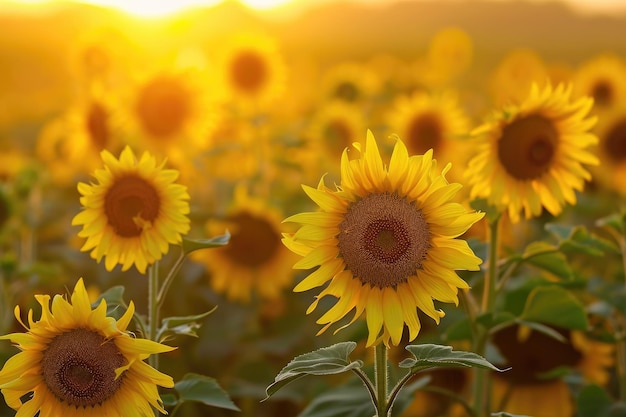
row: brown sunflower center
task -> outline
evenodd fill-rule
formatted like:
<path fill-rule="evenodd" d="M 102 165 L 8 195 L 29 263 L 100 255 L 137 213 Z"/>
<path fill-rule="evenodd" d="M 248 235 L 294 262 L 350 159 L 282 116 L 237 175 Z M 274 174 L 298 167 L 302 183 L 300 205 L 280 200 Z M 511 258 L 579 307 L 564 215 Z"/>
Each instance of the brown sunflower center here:
<path fill-rule="evenodd" d="M 142 178 L 132 175 L 116 179 L 114 183 L 105 195 L 104 208 L 107 219 L 109 224 L 119 236 L 126 237 L 132 237 L 140 235 L 145 225 L 155 220 L 159 214 L 160 206 L 160 199 L 158 194 L 153 185 L 152 185 Z"/>
<path fill-rule="evenodd" d="M 181 131 L 182 128 L 192 113 L 192 97 L 180 80 L 170 76 L 159 76 L 144 85 L 139 94 L 135 109 L 140 122 L 145 131 L 158 138 L 165 138 Z"/>
<path fill-rule="evenodd" d="M 383 194 L 371 194 L 350 205 L 339 227 L 338 246 L 347 268 L 363 283 L 382 288 L 396 286 L 415 274 L 420 268 L 429 248 L 430 234 L 428 225 L 422 213 L 413 202 L 393 194 L 381 193 Z"/>
<path fill-rule="evenodd" d="M 498 142 L 498 156 L 501 163 L 507 172 L 516 179 L 523 181 L 536 179 L 548 171 L 551 167 L 558 143 L 558 133 L 552 121 L 539 114 L 532 114 L 515 120 L 503 128 L 501 137 Z"/>
<path fill-rule="evenodd" d="M 89 107 L 86 119 L 86 128 L 95 148 L 99 151 L 106 148 L 108 142 L 110 137 L 110 131 L 108 123 L 109 115 L 104 106 L 100 103 L 96 102 L 92 102 L 90 107 Z"/>
<path fill-rule="evenodd" d="M 356 101 L 359 97 L 360 92 L 356 85 L 352 82 L 348 81 L 343 81 L 336 86 L 334 93 L 335 97 L 348 102 L 352 102 Z"/>
<path fill-rule="evenodd" d="M 242 51 L 233 59 L 231 69 L 231 80 L 236 87 L 250 93 L 255 93 L 261 88 L 266 81 L 268 74 L 268 70 L 264 59 L 257 53 L 253 51 Z"/>
<path fill-rule="evenodd" d="M 608 106 L 613 103 L 614 97 L 614 90 L 610 82 L 604 80 L 600 80 L 593 85 L 591 94 L 593 98 L 595 103 L 600 106 Z"/>
<path fill-rule="evenodd" d="M 575 366 L 581 359 L 581 353 L 574 348 L 570 343 L 563 343 L 538 331 L 533 331 L 527 339 L 519 341 L 517 335 L 519 326 L 514 325 L 494 333 L 494 343 L 506 361 L 506 367 L 513 367 L 501 375 L 516 384 L 527 384 L 538 383 L 545 379 L 543 375 L 560 367 L 568 367 Z M 563 328 L 553 328 L 566 339 L 570 339 L 570 331 Z"/>
<path fill-rule="evenodd" d="M 335 119 L 326 124 L 323 132 L 325 141 L 331 146 L 333 152 L 337 151 L 337 154 L 341 154 L 346 146 L 350 146 L 352 137 L 350 128 L 345 121 L 339 119 Z"/>
<path fill-rule="evenodd" d="M 123 355 L 114 343 L 95 331 L 79 328 L 60 334 L 53 339 L 43 353 L 41 364 L 43 380 L 51 392 L 60 400 L 72 406 L 79 407 L 95 406 L 102 403 L 113 396 L 121 386 L 125 375 L 115 378 L 115 370 L 125 364 L 125 359 Z"/>
<path fill-rule="evenodd" d="M 251 268 L 259 267 L 266 264 L 273 258 L 281 243 L 281 236 L 272 225 L 267 220 L 249 213 L 242 212 L 227 219 L 236 224 L 236 230 L 233 231 L 229 243 L 224 249 L 228 257 L 238 264 Z"/>
<path fill-rule="evenodd" d="M 604 144 L 606 153 L 610 159 L 617 163 L 626 161 L 626 119 L 621 119 L 610 129 L 605 139 Z"/>
<path fill-rule="evenodd" d="M 411 120 L 408 127 L 408 136 L 406 139 L 408 143 L 408 147 L 411 154 L 423 154 L 430 149 L 436 149 L 441 144 L 443 131 L 440 120 L 435 114 L 428 113 L 418 115 Z"/>

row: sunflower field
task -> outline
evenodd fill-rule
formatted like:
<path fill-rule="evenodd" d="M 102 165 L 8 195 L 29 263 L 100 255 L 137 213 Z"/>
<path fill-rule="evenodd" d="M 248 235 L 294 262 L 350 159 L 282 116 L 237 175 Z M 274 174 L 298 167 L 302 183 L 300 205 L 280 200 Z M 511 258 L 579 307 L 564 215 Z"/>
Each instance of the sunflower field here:
<path fill-rule="evenodd" d="M 326 1 L 292 0 L 265 10 L 229 0 L 148 16 L 85 2 L 51 1 L 36 3 L 0 1 L 0 416 L 38 417 L 196 417 L 605 417 L 626 415 L 626 8 L 609 14 L 587 13 L 558 2 L 468 0 Z"/>

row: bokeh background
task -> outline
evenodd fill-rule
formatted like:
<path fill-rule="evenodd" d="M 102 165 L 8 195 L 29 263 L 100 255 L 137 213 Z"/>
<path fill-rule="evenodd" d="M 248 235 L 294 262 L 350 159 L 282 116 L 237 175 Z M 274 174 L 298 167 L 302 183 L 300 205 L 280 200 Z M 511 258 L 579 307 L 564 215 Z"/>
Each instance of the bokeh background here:
<path fill-rule="evenodd" d="M 180 349 L 160 357 L 162 369 L 177 379 L 189 371 L 215 377 L 240 408 L 241 413 L 194 404 L 183 405 L 179 416 L 297 416 L 316 395 L 341 382 L 342 378 L 306 379 L 292 384 L 266 402 L 260 402 L 277 372 L 295 355 L 344 340 L 362 340 L 367 331 L 361 322 L 335 335 L 329 332 L 317 337 L 316 317 L 304 314 L 314 295 L 290 291 L 303 274 L 290 268 L 296 260 L 280 245 L 280 232 L 294 230 L 280 221 L 289 215 L 314 209 L 299 184 L 315 186 L 324 172 L 328 184 L 338 180 L 340 151 L 371 129 L 388 152 L 393 144 L 392 133 L 410 135 L 410 122 L 397 115 L 419 104 L 407 100 L 419 94 L 450 97 L 449 108 L 426 101 L 446 121 L 457 127 L 447 139 L 456 139 L 439 158 L 454 162 L 449 178 L 461 182 L 468 151 L 463 138 L 497 106 L 525 98 L 531 83 L 574 82 L 574 94 L 596 95 L 597 133 L 602 134 L 626 119 L 626 6 L 623 2 L 479 1 L 296 1 L 278 3 L 223 1 L 162 10 L 158 6 L 169 2 L 122 2 L 116 6 L 71 2 L 16 2 L 0 0 L 0 271 L 2 278 L 0 333 L 22 330 L 13 315 L 13 307 L 34 308 L 34 293 L 64 293 L 81 275 L 95 296 L 111 287 L 124 286 L 124 300 L 134 300 L 140 313 L 146 311 L 147 279 L 135 271 L 107 271 L 79 249 L 83 245 L 70 221 L 80 208 L 76 183 L 89 180 L 89 173 L 99 166 L 99 151 L 104 147 L 116 154 L 128 143 L 138 153 L 149 151 L 182 173 L 179 181 L 188 186 L 191 199 L 192 239 L 218 235 L 229 229 L 233 234 L 230 249 L 201 251 L 185 263 L 166 300 L 163 316 L 195 315 L 219 306 L 196 330 L 198 336 L 167 341 Z M 566 210 L 562 218 L 589 225 L 624 204 L 624 170 L 600 172 L 577 208 Z M 440 341 L 463 312 L 452 309 L 437 329 L 425 318 L 419 341 Z M 522 227 L 506 226 L 510 247 L 523 247 L 539 227 L 530 222 Z M 626 127 L 601 166 L 618 167 L 626 158 Z M 230 66 L 229 56 L 244 46 L 258 53 L 242 67 Z M 409 411 L 406 416 L 437 416 L 446 407 L 433 407 L 433 411 Z M 166 271 L 178 253 L 173 247 L 160 266 Z M 16 351 L 5 342 L 0 347 L 2 361 Z M 448 382 L 461 386 L 465 375 L 451 375 Z M 604 79 L 609 92 L 587 86 Z M 3 403 L 0 416 L 14 415 Z M 361 342 L 355 355 L 368 356 Z M 482 230 L 472 232 L 480 240 Z"/>

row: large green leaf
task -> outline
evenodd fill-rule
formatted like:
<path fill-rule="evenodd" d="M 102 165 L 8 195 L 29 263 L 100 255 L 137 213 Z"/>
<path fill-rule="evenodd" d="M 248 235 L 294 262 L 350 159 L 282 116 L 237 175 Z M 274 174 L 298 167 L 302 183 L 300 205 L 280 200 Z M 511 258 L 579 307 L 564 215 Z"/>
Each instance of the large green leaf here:
<path fill-rule="evenodd" d="M 178 402 L 186 402 L 193 401 L 202 403 L 209 406 L 239 411 L 239 409 L 232 401 L 228 395 L 219 385 L 215 379 L 210 377 L 193 373 L 187 373 L 182 380 L 175 383 L 175 389 L 178 394 Z M 171 398 L 168 398 L 168 402 L 171 402 Z"/>
<path fill-rule="evenodd" d="M 562 279 L 572 279 L 573 273 L 564 254 L 555 246 L 542 241 L 536 241 L 529 244 L 525 249 L 520 261 L 522 261 L 544 270 Z"/>
<path fill-rule="evenodd" d="M 581 417 L 607 417 L 612 414 L 609 413 L 613 401 L 605 390 L 597 385 L 588 385 L 581 390 L 577 397 L 577 405 L 578 415 Z"/>
<path fill-rule="evenodd" d="M 531 417 L 526 415 L 521 415 L 513 414 L 506 412 L 498 412 L 496 413 L 491 413 L 491 417 Z"/>
<path fill-rule="evenodd" d="M 484 358 L 476 353 L 463 351 L 453 351 L 452 347 L 443 345 L 429 344 L 423 344 L 419 345 L 409 345 L 405 348 L 415 357 L 404 359 L 398 366 L 405 368 L 410 368 L 412 373 L 430 368 L 447 367 L 474 367 L 498 371 L 502 371 L 496 367 Z"/>
<path fill-rule="evenodd" d="M 529 294 L 523 311 L 520 318 L 525 321 L 542 323 L 572 329 L 586 330 L 588 326 L 587 318 L 585 309 L 582 303 L 572 294 L 564 288 L 555 285 L 553 286 L 544 286 L 536 288 Z"/>
<path fill-rule="evenodd" d="M 589 232 L 584 226 L 578 225 L 548 224 L 544 227 L 559 239 L 559 249 L 565 253 L 582 253 L 593 256 L 601 256 L 608 252 L 619 253 L 619 249 L 614 243 Z"/>
<path fill-rule="evenodd" d="M 213 312 L 217 307 L 217 306 L 212 309 L 204 313 L 195 315 L 185 316 L 178 316 L 165 318 L 162 320 L 161 325 L 157 333 L 157 340 L 163 340 L 169 336 L 174 335 L 184 335 L 197 337 L 196 331 L 201 325 L 197 322 Z"/>
<path fill-rule="evenodd" d="M 184 237 L 183 240 L 182 247 L 185 254 L 188 254 L 196 250 L 203 249 L 221 247 L 227 245 L 230 239 L 230 234 L 227 230 L 226 233 L 212 238 L 204 239 L 191 239 Z"/>
<path fill-rule="evenodd" d="M 349 355 L 356 347 L 356 342 L 349 341 L 340 343 L 298 356 L 288 363 L 279 373 L 272 384 L 267 387 L 265 401 L 282 387 L 297 379 L 307 375 L 325 375 L 336 374 L 363 367 L 363 362 L 359 360 L 350 362 Z"/>

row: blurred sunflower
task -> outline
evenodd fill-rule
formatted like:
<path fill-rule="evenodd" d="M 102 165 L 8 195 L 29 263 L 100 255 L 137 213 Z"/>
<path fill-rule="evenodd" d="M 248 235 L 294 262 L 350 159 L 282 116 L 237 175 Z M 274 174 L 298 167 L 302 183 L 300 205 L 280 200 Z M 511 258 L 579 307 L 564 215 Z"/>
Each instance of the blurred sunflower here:
<path fill-rule="evenodd" d="M 51 121 L 42 129 L 38 138 L 36 148 L 36 155 L 44 163 L 56 180 L 65 183 L 73 181 L 76 175 L 87 173 L 95 168 L 100 161 L 99 153 L 105 149 L 115 152 L 119 152 L 121 145 L 119 123 L 115 110 L 117 106 L 114 97 L 106 94 L 100 84 L 92 84 L 88 94 L 80 99 L 58 118 Z"/>
<path fill-rule="evenodd" d="M 123 120 L 130 144 L 133 140 L 143 148 L 155 154 L 181 159 L 186 155 L 192 155 L 195 150 L 202 148 L 213 123 L 211 99 L 206 85 L 202 80 L 201 72 L 194 68 L 170 68 L 136 76 L 137 80 L 125 94 L 128 98 L 129 107 Z"/>
<path fill-rule="evenodd" d="M 603 117 L 599 118 L 599 122 L 595 130 L 599 136 L 598 156 L 600 161 L 600 165 L 592 167 L 592 172 L 594 180 L 604 188 L 613 190 L 618 192 L 622 195 L 626 195 L 626 105 L 621 104 L 603 113 Z"/>
<path fill-rule="evenodd" d="M 164 163 L 157 165 L 155 158 L 145 151 L 138 161 L 128 145 L 121 153 L 119 160 L 105 149 L 101 155 L 105 166 L 94 171 L 95 183 L 79 183 L 80 202 L 84 209 L 73 218 L 72 225 L 82 225 L 82 229 L 77 236 L 87 239 L 81 250 L 86 251 L 91 250 L 90 256 L 99 262 L 105 257 L 105 268 L 110 271 L 119 263 L 125 272 L 133 265 L 143 274 L 148 266 L 161 258 L 169 249 L 169 245 L 181 243 L 183 234 L 187 233 L 190 227 L 188 216 L 189 210 L 189 197 L 186 187 L 175 182 L 179 174 L 176 170 L 164 168 Z"/>
<path fill-rule="evenodd" d="M 462 29 L 458 27 L 448 27 L 438 31 L 430 41 L 425 59 L 421 60 L 417 65 L 421 65 L 420 71 L 415 71 L 415 75 L 421 84 L 436 88 L 438 88 L 448 85 L 466 71 L 467 71 L 471 64 L 473 56 L 473 43 L 471 37 Z"/>
<path fill-rule="evenodd" d="M 617 104 L 622 102 L 626 97 L 626 79 L 623 74 L 626 72 L 626 64 L 617 55 L 599 55 L 583 63 L 576 71 L 573 76 L 574 93 L 578 96 L 591 96 L 594 100 L 594 109 L 599 110 L 606 110 Z"/>
<path fill-rule="evenodd" d="M 226 99 L 230 100 L 234 98 L 238 104 L 246 107 L 250 105 L 263 105 L 271 102 L 280 97 L 285 90 L 287 70 L 276 40 L 271 36 L 261 33 L 245 32 L 234 36 L 226 45 L 219 60 L 218 67 L 220 74 L 218 85 L 224 87 Z"/>
<path fill-rule="evenodd" d="M 468 284 L 457 276 L 455 270 L 477 270 L 481 260 L 475 256 L 465 241 L 456 239 L 485 214 L 468 212 L 459 204 L 450 201 L 462 185 L 448 183 L 444 176 L 450 165 L 440 173 L 430 151 L 423 155 L 410 157 L 402 140 L 396 142 L 388 168 L 384 167 L 374 135 L 368 130 L 365 147 L 355 144 L 359 157 L 349 160 L 347 148 L 343 153 L 341 163 L 341 185 L 334 191 L 326 187 L 322 178 L 317 188 L 303 186 L 306 193 L 323 211 L 295 214 L 284 221 L 303 224 L 297 232 L 284 234 L 283 242 L 290 250 L 304 257 L 293 266 L 298 269 L 320 267 L 295 286 L 294 291 L 304 291 L 327 284 L 306 312 L 311 313 L 325 296 L 333 296 L 338 300 L 317 322 L 324 325 L 321 333 L 355 309 L 354 317 L 340 329 L 348 326 L 365 313 L 368 330 L 367 347 L 381 342 L 399 345 L 406 323 L 409 331 L 408 341 L 415 340 L 421 328 L 416 309 L 424 312 L 438 323 L 444 312 L 435 308 L 433 300 L 458 303 L 457 288 L 468 288 Z"/>
<path fill-rule="evenodd" d="M 510 51 L 500 62 L 492 74 L 489 81 L 491 95 L 496 106 L 507 105 L 512 102 L 521 102 L 526 98 L 530 89 L 533 84 L 538 84 L 541 88 L 546 84 L 549 79 L 549 74 L 545 64 L 536 52 L 530 49 L 521 48 Z"/>
<path fill-rule="evenodd" d="M 373 70 L 369 67 L 361 63 L 349 61 L 337 64 L 325 70 L 321 75 L 320 86 L 321 98 L 323 101 L 337 99 L 353 103 L 362 103 L 370 101 L 379 93 L 381 86 L 381 81 Z"/>
<path fill-rule="evenodd" d="M 417 92 L 409 96 L 401 96 L 397 98 L 387 117 L 390 132 L 399 135 L 404 141 L 410 154 L 422 154 L 432 148 L 438 155 L 438 160 L 444 163 L 452 162 L 454 166 L 464 166 L 467 153 L 460 149 L 465 143 L 459 139 L 469 134 L 469 120 L 465 113 L 458 103 L 457 96 L 449 92 L 436 95 L 423 92 Z"/>
<path fill-rule="evenodd" d="M 27 333 L 16 333 L 0 336 L 1 340 L 10 340 L 20 348 L 21 352 L 7 360 L 0 372 L 0 388 L 8 405 L 18 411 L 17 415 L 22 417 L 45 416 L 113 416 L 130 415 L 140 417 L 154 417 L 153 407 L 165 414 L 157 386 L 174 387 L 172 377 L 155 370 L 143 361 L 151 355 L 170 351 L 174 348 L 144 339 L 137 338 L 126 330 L 134 314 L 134 303 L 130 303 L 129 307 L 119 321 L 107 316 L 107 305 L 104 299 L 93 311 L 82 278 L 76 283 L 70 302 L 60 295 L 55 295 L 50 304 L 50 295 L 35 295 L 37 301 L 41 306 L 43 312 L 39 321 L 33 320 L 33 310 L 28 313 L 28 326 L 21 321 L 19 305 L 15 310 L 16 319 L 27 329 Z"/>
<path fill-rule="evenodd" d="M 210 233 L 223 233 L 226 228 L 231 234 L 228 246 L 209 251 L 195 252 L 190 255 L 195 260 L 203 264 L 209 269 L 211 286 L 216 292 L 225 294 L 230 300 L 248 303 L 254 294 L 265 300 L 277 300 L 284 288 L 293 282 L 293 265 L 295 256 L 281 244 L 281 226 L 282 214 L 265 200 L 249 196 L 243 187 L 237 187 L 233 203 L 223 220 L 210 220 L 206 226 Z"/>
<path fill-rule="evenodd" d="M 596 122 L 596 117 L 587 117 L 593 102 L 589 97 L 571 101 L 571 89 L 560 85 L 555 88 L 548 86 L 542 89 L 533 84 L 529 97 L 519 105 L 507 107 L 495 113 L 493 118 L 473 131 L 477 137 L 475 154 L 469 162 L 466 174 L 471 188 L 471 198 L 484 197 L 502 211 L 507 210 L 512 222 L 517 223 L 523 210 L 526 219 L 540 215 L 543 206 L 553 215 L 558 215 L 566 203 L 576 204 L 576 192 L 583 190 L 585 181 L 592 178 L 584 166 L 598 164 L 598 159 L 586 149 L 597 142 L 598 138 L 589 131 Z"/>
<path fill-rule="evenodd" d="M 574 405 L 571 392 L 562 377 L 563 371 L 569 370 L 580 373 L 585 381 L 603 386 L 609 381 L 609 369 L 614 363 L 614 346 L 587 338 L 582 332 L 560 328 L 553 328 L 568 341 L 564 343 L 537 331 L 525 335 L 516 324 L 493 334 L 493 342 L 506 363 L 501 366 L 512 368 L 506 372 L 493 375 L 493 384 L 492 407 L 496 410 L 504 410 L 510 413 L 538 417 L 571 417 L 574 413 Z"/>

